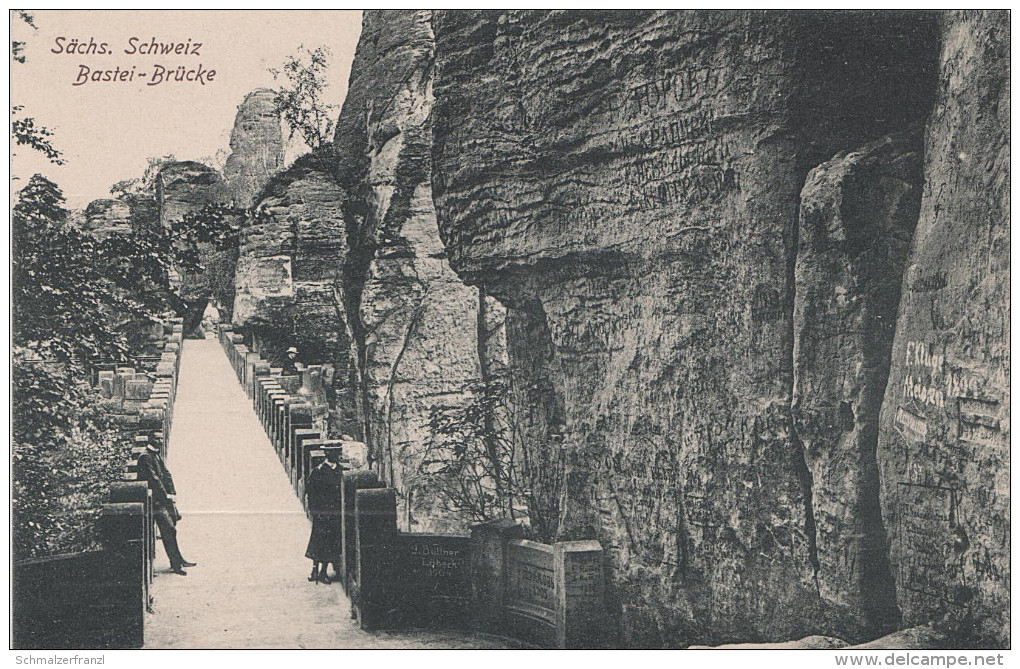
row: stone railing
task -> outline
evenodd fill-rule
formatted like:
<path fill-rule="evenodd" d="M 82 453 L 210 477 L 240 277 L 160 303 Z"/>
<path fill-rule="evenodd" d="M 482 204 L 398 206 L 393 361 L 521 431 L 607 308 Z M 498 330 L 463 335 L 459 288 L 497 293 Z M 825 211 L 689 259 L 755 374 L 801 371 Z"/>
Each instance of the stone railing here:
<path fill-rule="evenodd" d="M 119 480 L 111 481 L 107 502 L 103 504 L 97 526 L 102 550 L 19 563 L 14 566 L 13 596 L 17 614 L 14 619 L 14 647 L 23 648 L 131 648 L 143 646 L 145 614 L 151 604 L 150 589 L 155 548 L 152 495 L 146 483 L 137 479 L 137 458 L 149 442 L 158 443 L 164 456 L 172 425 L 173 403 L 176 395 L 183 327 L 179 318 L 163 324 L 151 343 L 162 352 L 145 360 L 146 369 L 123 367 L 99 370 L 96 379 L 105 410 L 112 415 L 124 441 L 132 446 Z"/>
<path fill-rule="evenodd" d="M 343 445 L 349 459 L 362 464 L 365 459 L 364 446 L 359 442 L 327 440 L 327 408 L 322 366 L 312 365 L 302 368 L 299 375 L 283 375 L 281 368 L 272 366 L 244 344 L 242 335 L 232 332 L 228 326 L 221 325 L 218 330 L 218 336 L 239 381 L 251 400 L 256 414 L 276 452 L 298 497 L 304 502 L 304 481 L 307 473 L 325 458 L 322 447 L 332 445 Z"/>
<path fill-rule="evenodd" d="M 468 535 L 401 532 L 397 527 L 396 491 L 385 486 L 376 473 L 365 469 L 365 445 L 359 442 L 326 439 L 326 416 L 321 367 L 313 365 L 302 369 L 300 375 L 285 376 L 245 345 L 242 336 L 221 325 L 218 336 L 241 385 L 245 390 L 299 498 L 304 502 L 305 476 L 324 459 L 324 446 L 341 446 L 349 471 L 345 472 L 342 493 L 342 548 L 341 581 L 352 603 L 352 615 L 365 630 L 432 627 L 461 628 L 503 634 L 509 633 L 533 644 L 553 648 L 584 648 L 605 645 L 603 551 L 597 541 L 569 541 L 546 545 L 523 540 L 522 526 L 506 520 L 472 526 Z"/>
<path fill-rule="evenodd" d="M 547 648 L 602 648 L 608 643 L 604 595 L 603 549 L 597 541 L 564 541 L 549 545 L 522 539 L 522 525 L 504 519 L 472 526 L 468 536 L 400 532 L 397 528 L 396 491 L 380 487 L 373 475 L 363 472 L 345 473 L 344 498 L 344 584 L 361 627 L 368 630 L 425 627 L 455 627 L 510 635 Z M 353 523 L 353 543 L 348 529 Z"/>

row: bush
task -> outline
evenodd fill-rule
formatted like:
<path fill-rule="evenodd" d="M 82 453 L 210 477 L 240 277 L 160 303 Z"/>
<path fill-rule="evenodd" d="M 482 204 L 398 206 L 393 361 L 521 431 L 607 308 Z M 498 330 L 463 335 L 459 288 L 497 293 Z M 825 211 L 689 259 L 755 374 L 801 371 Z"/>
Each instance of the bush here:
<path fill-rule="evenodd" d="M 84 380 L 84 372 L 71 364 L 42 361 L 26 348 L 14 350 L 13 366 L 12 420 L 13 448 L 12 475 L 13 548 L 15 560 L 90 550 L 98 545 L 93 528 L 111 481 L 115 479 L 124 465 L 129 447 L 121 442 L 99 406 L 99 398 Z"/>
<path fill-rule="evenodd" d="M 487 380 L 471 383 L 465 387 L 469 400 L 461 406 L 435 406 L 430 413 L 430 434 L 426 441 L 422 460 L 418 469 L 417 486 L 437 496 L 447 510 L 465 514 L 477 522 L 503 517 L 526 521 L 531 499 L 525 463 L 518 452 L 519 438 L 512 408 L 508 402 L 511 380 L 508 373 L 498 373 Z"/>

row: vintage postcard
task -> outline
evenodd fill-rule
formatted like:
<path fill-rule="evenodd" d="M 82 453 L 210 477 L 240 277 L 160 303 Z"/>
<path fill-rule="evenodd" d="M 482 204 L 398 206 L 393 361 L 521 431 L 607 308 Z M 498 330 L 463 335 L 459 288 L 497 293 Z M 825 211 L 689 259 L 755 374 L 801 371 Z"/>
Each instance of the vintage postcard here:
<path fill-rule="evenodd" d="M 785 650 L 795 663 L 1002 664 L 1010 645 L 1010 11 L 469 10 L 11 11 L 11 645 L 21 663 L 99 662 L 119 649 L 676 649 L 669 661 L 711 664 L 742 650 Z"/>

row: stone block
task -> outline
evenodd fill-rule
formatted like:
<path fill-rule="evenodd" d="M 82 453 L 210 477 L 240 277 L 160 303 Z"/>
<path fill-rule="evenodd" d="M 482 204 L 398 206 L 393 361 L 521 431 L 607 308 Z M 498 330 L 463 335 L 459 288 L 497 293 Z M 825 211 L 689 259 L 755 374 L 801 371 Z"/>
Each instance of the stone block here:
<path fill-rule="evenodd" d="M 506 519 L 498 519 L 474 525 L 470 528 L 471 534 L 471 604 L 472 618 L 477 629 L 497 633 L 504 632 L 505 579 L 508 572 L 508 542 L 524 538 L 522 524 Z"/>
<path fill-rule="evenodd" d="M 343 509 L 343 520 L 342 525 L 343 537 L 344 587 L 349 590 L 347 595 L 351 596 L 350 585 L 355 576 L 356 555 L 355 512 L 356 493 L 360 489 L 369 489 L 385 487 L 374 472 L 364 470 L 345 472 L 343 476 L 342 501 Z"/>
<path fill-rule="evenodd" d="M 587 540 L 582 541 L 557 542 L 553 546 L 556 605 L 556 643 L 558 648 L 593 648 L 605 646 L 608 629 L 606 622 L 604 561 L 603 550 L 598 541 Z"/>
<path fill-rule="evenodd" d="M 145 503 L 149 494 L 147 484 L 143 481 L 128 482 L 124 481 L 112 481 L 110 485 L 109 501 L 114 504 L 119 503 Z"/>
<path fill-rule="evenodd" d="M 126 542 L 142 542 L 144 538 L 144 522 L 145 512 L 144 503 L 136 502 L 124 502 L 122 503 L 109 503 L 102 506 L 99 522 L 99 532 L 105 544 L 110 548 L 114 548 Z"/>
<path fill-rule="evenodd" d="M 114 376 L 114 372 L 112 371 L 103 370 L 98 372 L 98 384 L 100 391 L 101 397 L 108 399 L 112 398 L 113 394 Z"/>
<path fill-rule="evenodd" d="M 348 466 L 352 469 L 359 469 L 367 467 L 368 455 L 367 444 L 359 441 L 342 441 L 338 442 L 343 446 L 343 452 Z"/>
<path fill-rule="evenodd" d="M 288 463 L 288 472 L 290 476 L 292 485 L 297 489 L 298 483 L 307 473 L 302 469 L 302 444 L 307 440 L 317 440 L 322 436 L 319 430 L 299 427 L 293 430 L 293 441 Z"/>
<path fill-rule="evenodd" d="M 367 630 L 377 629 L 388 621 L 395 607 L 393 559 L 397 535 L 395 490 L 386 488 L 374 489 L 358 489 L 355 494 L 355 574 L 352 584 L 352 598 L 360 627 Z"/>
<path fill-rule="evenodd" d="M 153 430 L 151 431 L 161 430 L 164 424 L 165 413 L 162 409 L 148 408 L 144 408 L 139 411 L 139 428 L 145 430 Z"/>
<path fill-rule="evenodd" d="M 125 400 L 144 400 L 149 399 L 153 386 L 147 379 L 143 380 L 128 380 L 125 384 Z"/>

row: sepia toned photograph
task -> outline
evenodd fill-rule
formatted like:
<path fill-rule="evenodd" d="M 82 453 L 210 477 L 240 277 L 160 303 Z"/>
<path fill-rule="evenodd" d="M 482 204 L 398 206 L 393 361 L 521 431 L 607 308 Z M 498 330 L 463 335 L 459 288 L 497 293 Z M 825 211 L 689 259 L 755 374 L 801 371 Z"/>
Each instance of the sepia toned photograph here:
<path fill-rule="evenodd" d="M 771 650 L 799 666 L 883 665 L 1004 666 L 1010 650 L 1010 10 L 10 10 L 10 647 L 12 664 L 45 663 L 57 650 L 93 665 L 119 650 L 499 650 L 501 654 L 458 654 L 482 662 L 539 650 L 672 650 L 663 663 L 756 662 Z"/>

